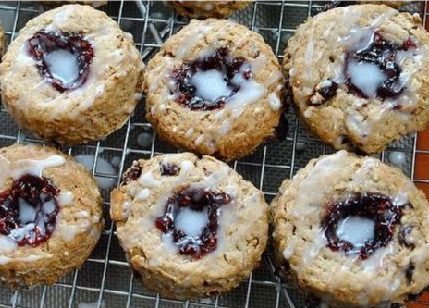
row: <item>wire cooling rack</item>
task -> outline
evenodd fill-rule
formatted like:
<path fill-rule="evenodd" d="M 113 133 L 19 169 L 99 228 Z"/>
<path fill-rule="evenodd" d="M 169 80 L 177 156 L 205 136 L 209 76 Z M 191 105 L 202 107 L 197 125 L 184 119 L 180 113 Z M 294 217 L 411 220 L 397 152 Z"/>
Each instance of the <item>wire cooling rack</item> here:
<path fill-rule="evenodd" d="M 151 157 L 156 154 L 178 152 L 175 148 L 159 141 L 153 133 L 151 126 L 145 121 L 142 102 L 123 128 L 99 142 L 81 146 L 60 148 L 66 153 L 76 156 L 85 155 L 86 163 L 102 187 L 105 204 L 106 227 L 96 248 L 82 268 L 68 275 L 52 286 L 40 286 L 28 290 L 12 291 L 0 285 L 0 307 L 76 307 L 80 308 L 119 307 L 283 307 L 305 306 L 305 301 L 295 289 L 282 283 L 275 273 L 269 250 L 264 256 L 259 268 L 235 290 L 217 297 L 184 302 L 164 299 L 155 293 L 143 288 L 140 281 L 133 273 L 126 261 L 115 234 L 115 228 L 108 216 L 109 200 L 109 188 L 115 185 L 134 159 Z M 298 169 L 304 167 L 310 159 L 333 151 L 308 133 L 290 110 L 286 115 L 289 122 L 289 130 L 286 139 L 280 143 L 263 145 L 252 155 L 231 164 L 243 177 L 253 182 L 255 186 L 263 190 L 267 201 L 271 201 L 283 179 L 293 176 Z M 109 1 L 108 6 L 102 8 L 108 15 L 117 20 L 122 29 L 132 33 L 137 47 L 141 52 L 145 63 L 157 51 L 164 41 L 188 21 L 178 16 L 161 2 L 119 1 Z M 233 19 L 262 34 L 281 60 L 287 40 L 294 32 L 297 26 L 309 16 L 317 13 L 324 4 L 319 1 L 258 1 L 245 10 L 234 15 Z M 0 2 L 0 18 L 10 42 L 28 20 L 43 12 L 44 8 L 36 2 Z M 416 148 L 416 136 L 409 136 L 391 145 L 381 156 L 384 161 L 401 168 L 407 175 L 414 179 L 415 152 L 419 152 Z M 2 106 L 0 112 L 0 147 L 15 143 L 41 143 L 43 142 L 20 130 Z M 426 20 L 427 3 L 420 2 L 409 6 L 405 9 L 420 13 Z M 419 179 L 425 184 L 429 180 Z"/>

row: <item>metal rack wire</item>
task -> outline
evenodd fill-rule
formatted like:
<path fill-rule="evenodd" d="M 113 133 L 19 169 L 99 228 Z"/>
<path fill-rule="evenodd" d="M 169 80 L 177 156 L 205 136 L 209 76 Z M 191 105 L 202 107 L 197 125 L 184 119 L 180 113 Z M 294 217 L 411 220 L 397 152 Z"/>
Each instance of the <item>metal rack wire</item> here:
<path fill-rule="evenodd" d="M 109 197 L 107 189 L 102 189 L 105 200 L 106 227 L 99 242 L 92 255 L 80 269 L 68 275 L 52 286 L 42 286 L 14 292 L 0 286 L 0 307 L 77 307 L 81 308 L 116 307 L 284 307 L 303 306 L 303 299 L 296 290 L 282 283 L 277 276 L 269 252 L 265 254 L 260 267 L 234 291 L 213 298 L 182 302 L 164 299 L 154 292 L 144 289 L 131 270 L 117 241 L 114 226 L 108 217 Z M 312 158 L 334 151 L 307 133 L 293 113 L 286 114 L 289 124 L 287 139 L 279 144 L 268 144 L 259 148 L 256 153 L 232 164 L 236 170 L 264 191 L 267 201 L 271 201 L 283 179 L 291 177 Z M 159 141 L 153 133 L 150 125 L 144 119 L 141 103 L 134 114 L 122 129 L 99 142 L 70 148 L 66 147 L 61 150 L 71 155 L 87 154 L 92 156 L 92 175 L 99 179 L 117 183 L 122 174 L 135 158 L 151 158 L 154 154 L 177 152 L 174 148 Z M 132 33 L 145 61 L 153 55 L 166 39 L 187 21 L 177 16 L 161 2 L 111 1 L 104 10 L 125 30 Z M 256 1 L 251 7 L 234 15 L 234 19 L 261 33 L 281 60 L 286 42 L 300 23 L 323 5 L 318 1 Z M 36 2 L 0 2 L 0 16 L 10 42 L 25 22 L 41 13 L 44 8 Z M 401 167 L 413 180 L 416 148 L 416 137 L 412 136 L 395 143 L 380 156 L 383 160 Z M 27 143 L 43 143 L 19 129 L 2 107 L 0 113 L 0 147 L 16 142 Z M 115 173 L 102 172 L 97 168 L 101 160 L 115 162 Z M 411 9 L 426 12 L 427 2 Z M 392 152 L 404 158 L 398 165 Z M 145 142 L 138 142 L 139 138 L 145 138 Z M 427 19 L 427 13 L 422 16 Z"/>

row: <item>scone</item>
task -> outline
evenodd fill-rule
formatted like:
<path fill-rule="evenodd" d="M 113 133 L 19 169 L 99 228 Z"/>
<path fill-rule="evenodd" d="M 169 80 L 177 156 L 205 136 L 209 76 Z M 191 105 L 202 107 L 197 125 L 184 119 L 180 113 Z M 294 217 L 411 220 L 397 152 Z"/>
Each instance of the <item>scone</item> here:
<path fill-rule="evenodd" d="M 423 194 L 400 170 L 390 167 L 371 157 L 360 157 L 343 150 L 332 155 L 313 159 L 290 180 L 284 181 L 278 194 L 271 205 L 274 231 L 273 235 L 276 251 L 276 259 L 285 271 L 289 268 L 289 278 L 305 290 L 311 292 L 325 302 L 334 306 L 352 307 L 357 306 L 371 306 L 389 302 L 400 303 L 414 294 L 418 294 L 429 285 L 429 205 Z"/>
<path fill-rule="evenodd" d="M 296 33 L 290 40 L 285 54 L 284 67 L 288 76 L 293 97 L 299 113 L 310 129 L 324 141 L 337 149 L 360 150 L 367 153 L 381 152 L 391 142 L 408 133 L 425 129 L 429 118 L 429 35 L 422 27 L 419 15 L 410 15 L 382 5 L 361 5 L 333 9 L 319 14 L 299 27 Z"/>
<path fill-rule="evenodd" d="M 210 296 L 235 288 L 242 279 L 248 277 L 260 260 L 266 244 L 268 235 L 268 208 L 260 191 L 224 163 L 209 156 L 199 157 L 189 153 L 156 156 L 150 160 L 135 161 L 130 169 L 125 172 L 121 186 L 112 192 L 110 215 L 117 225 L 117 235 L 130 264 L 142 277 L 143 283 L 146 287 L 160 293 L 164 298 L 185 299 Z"/>
<path fill-rule="evenodd" d="M 362 1 L 357 1 L 363 4 L 371 4 L 369 3 L 376 4 L 383 4 L 394 8 L 398 8 L 412 1 L 410 0 L 395 0 L 385 1 L 379 0 L 381 1 L 367 0 L 360 0 Z"/>
<path fill-rule="evenodd" d="M 6 50 L 6 36 L 4 30 L 4 29 L 1 23 L 0 24 L 0 59 L 3 56 Z"/>
<path fill-rule="evenodd" d="M 225 18 L 237 11 L 245 8 L 250 5 L 253 1 L 252 0 L 232 1 L 225 0 L 221 1 L 197 0 L 195 1 L 167 1 L 166 3 L 171 6 L 174 7 L 178 14 L 186 17 L 193 18 Z"/>
<path fill-rule="evenodd" d="M 159 136 L 172 144 L 200 154 L 209 154 L 228 160 L 238 158 L 251 153 L 259 144 L 272 137 L 278 124 L 282 110 L 282 93 L 284 81 L 277 59 L 272 50 L 264 41 L 261 35 L 231 21 L 210 19 L 203 21 L 193 20 L 164 44 L 159 52 L 149 63 L 145 74 L 144 89 L 147 95 L 146 102 L 146 117 L 153 125 L 155 130 Z"/>
<path fill-rule="evenodd" d="M 63 154 L 52 148 L 46 147 L 14 144 L 0 150 L 0 279 L 12 288 L 27 287 L 39 284 L 53 283 L 72 270 L 80 267 L 91 252 L 99 238 L 104 225 L 102 214 L 102 200 L 96 184 L 87 171 L 70 157 Z"/>
<path fill-rule="evenodd" d="M 86 5 L 67 5 L 46 12 L 29 21 L 9 47 L 0 66 L 0 78 L 3 100 L 7 109 L 22 128 L 27 129 L 45 139 L 68 144 L 73 144 L 99 140 L 123 125 L 136 106 L 141 90 L 142 64 L 139 51 L 135 47 L 130 34 L 122 32 L 115 21 L 111 19 L 103 12 Z"/>

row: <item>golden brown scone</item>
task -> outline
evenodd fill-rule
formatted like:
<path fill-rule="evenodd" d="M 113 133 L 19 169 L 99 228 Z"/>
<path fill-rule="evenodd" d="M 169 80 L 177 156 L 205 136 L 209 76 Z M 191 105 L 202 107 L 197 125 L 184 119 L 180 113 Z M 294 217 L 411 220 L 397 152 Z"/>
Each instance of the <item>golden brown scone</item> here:
<path fill-rule="evenodd" d="M 365 1 L 367 0 L 361 0 L 360 3 L 365 4 L 376 4 L 383 5 L 383 4 L 394 8 L 398 8 L 410 2 L 412 1 L 410 0 L 400 0 L 382 1 L 383 0 L 377 1 L 371 0 Z"/>
<path fill-rule="evenodd" d="M 209 154 L 228 160 L 238 158 L 252 153 L 258 145 L 274 135 L 282 110 L 282 93 L 284 81 L 277 59 L 269 45 L 265 44 L 262 36 L 231 21 L 210 19 L 203 21 L 193 20 L 164 44 L 158 54 L 149 62 L 145 75 L 144 89 L 147 95 L 146 104 L 146 117 L 153 125 L 159 136 L 172 144 L 200 154 Z"/>
<path fill-rule="evenodd" d="M 252 0 L 236 1 L 231 1 L 227 0 L 221 1 L 195 0 L 197 1 L 167 1 L 166 3 L 171 6 L 174 7 L 178 14 L 186 17 L 193 18 L 201 19 L 206 18 L 225 18 L 237 11 L 245 8 L 254 2 Z"/>
<path fill-rule="evenodd" d="M 95 182 L 86 170 L 70 157 L 48 147 L 16 144 L 0 149 L 0 279 L 13 288 L 32 286 L 38 284 L 50 284 L 74 269 L 79 268 L 91 252 L 98 240 L 104 225 L 102 214 L 102 199 Z"/>
<path fill-rule="evenodd" d="M 429 36 L 422 26 L 420 16 L 401 13 L 387 6 L 367 4 L 333 9 L 319 14 L 299 27 L 296 33 L 290 40 L 285 54 L 284 67 L 289 78 L 294 100 L 300 115 L 310 129 L 324 141 L 338 149 L 359 149 L 367 153 L 381 152 L 391 142 L 411 132 L 425 130 L 429 117 Z"/>
<path fill-rule="evenodd" d="M 123 125 L 137 104 L 141 90 L 142 64 L 139 51 L 135 47 L 130 34 L 122 32 L 115 21 L 110 18 L 103 12 L 86 5 L 67 5 L 46 12 L 29 21 L 12 43 L 0 66 L 0 78 L 3 100 L 7 109 L 22 128 L 27 129 L 46 139 L 68 144 L 73 144 L 99 140 Z"/>
<path fill-rule="evenodd" d="M 4 29 L 1 23 L 0 24 L 0 58 L 5 54 L 6 48 L 6 35 L 4 31 Z"/>
<path fill-rule="evenodd" d="M 418 294 L 429 285 L 429 204 L 424 195 L 400 170 L 390 167 L 371 157 L 360 157 L 343 150 L 335 154 L 314 159 L 291 180 L 284 181 L 277 196 L 271 204 L 274 230 L 273 234 L 277 261 L 285 269 L 289 268 L 289 278 L 306 291 L 310 291 L 326 303 L 336 307 L 373 307 L 378 304 L 400 303 L 408 299 L 409 295 Z"/>
<path fill-rule="evenodd" d="M 150 160 L 135 161 L 130 169 L 125 173 L 122 185 L 111 193 L 111 217 L 117 224 L 117 235 L 132 267 L 142 275 L 143 284 L 148 288 L 160 293 L 164 298 L 185 299 L 210 296 L 230 290 L 238 285 L 241 280 L 249 276 L 253 268 L 259 263 L 268 238 L 268 208 L 264 200 L 263 194 L 226 164 L 209 156 L 198 157 L 189 153 L 156 156 Z"/>

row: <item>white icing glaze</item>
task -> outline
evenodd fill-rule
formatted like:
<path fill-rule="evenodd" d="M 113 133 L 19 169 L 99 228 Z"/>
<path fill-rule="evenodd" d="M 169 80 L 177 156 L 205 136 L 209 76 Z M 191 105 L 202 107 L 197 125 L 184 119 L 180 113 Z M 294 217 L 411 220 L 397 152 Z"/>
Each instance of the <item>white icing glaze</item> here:
<path fill-rule="evenodd" d="M 286 247 L 283 252 L 283 255 L 286 260 L 288 260 L 295 252 L 295 251 L 297 244 L 297 239 L 294 237 L 292 237 L 288 242 L 288 243 Z"/>
<path fill-rule="evenodd" d="M 41 235 L 45 235 L 45 231 L 46 232 L 44 223 L 48 218 L 56 209 L 56 205 L 53 199 L 44 203 L 43 203 L 41 208 L 36 208 L 24 200 L 20 198 L 19 201 L 19 215 L 21 227 L 12 230 L 9 235 L 10 238 L 17 242 L 23 240 L 25 236 L 29 236 L 32 240 L 35 236 L 34 230 L 37 226 L 38 231 Z"/>
<path fill-rule="evenodd" d="M 71 205 L 73 203 L 74 197 L 73 193 L 71 192 L 60 192 L 60 193 L 57 198 L 58 204 L 61 206 Z"/>
<path fill-rule="evenodd" d="M 265 94 L 266 88 L 262 85 L 253 80 L 247 80 L 242 77 L 242 71 L 238 72 L 233 78 L 231 82 L 236 85 L 240 87 L 240 90 L 228 100 L 228 107 L 232 109 L 237 118 L 243 110 L 244 104 L 251 104 L 257 101 L 262 98 Z"/>
<path fill-rule="evenodd" d="M 351 82 L 355 85 L 368 97 L 373 98 L 377 96 L 376 90 L 383 82 L 387 80 L 387 77 L 385 73 L 379 69 L 377 65 L 371 63 L 363 62 L 350 61 L 348 67 L 348 71 L 350 75 Z"/>
<path fill-rule="evenodd" d="M 195 94 L 205 100 L 212 102 L 216 102 L 220 98 L 224 97 L 228 97 L 232 91 L 228 86 L 225 80 L 225 75 L 219 71 L 215 69 L 211 69 L 204 71 L 197 71 L 191 78 L 191 84 L 195 85 L 196 92 Z"/>
<path fill-rule="evenodd" d="M 20 257 L 19 260 L 25 262 L 29 262 L 29 263 L 37 261 L 45 258 L 53 256 L 51 255 L 53 254 L 48 254 L 46 253 L 42 255 L 36 255 L 32 254 L 24 257 Z"/>
<path fill-rule="evenodd" d="M 391 17 L 397 14 L 398 12 L 397 10 L 390 8 L 387 9 L 387 10 L 378 16 L 371 22 L 370 27 L 375 29 L 376 28 L 378 27 L 387 20 Z"/>
<path fill-rule="evenodd" d="M 409 203 L 410 202 L 408 193 L 404 191 L 399 191 L 397 194 L 391 197 L 392 203 L 393 204 L 397 206 L 405 205 Z"/>
<path fill-rule="evenodd" d="M 355 250 L 359 250 L 369 240 L 373 240 L 374 236 L 374 228 L 375 224 L 374 220 L 362 217 L 349 217 L 342 219 L 338 222 L 338 226 L 336 231 L 339 239 L 345 241 L 352 243 L 355 249 Z"/>
<path fill-rule="evenodd" d="M 371 120 L 365 118 L 361 114 L 356 111 L 350 114 L 346 117 L 345 122 L 347 129 L 356 136 L 356 139 L 361 140 L 365 140 L 371 133 L 374 121 L 377 119 L 375 117 Z"/>
<path fill-rule="evenodd" d="M 162 245 L 165 250 L 170 253 L 177 253 L 178 250 L 176 244 L 174 243 L 173 236 L 171 233 L 161 234 L 162 241 Z"/>
<path fill-rule="evenodd" d="M 183 176 L 188 174 L 194 167 L 194 163 L 192 161 L 188 160 L 184 160 L 179 163 L 180 170 L 179 177 L 183 177 Z"/>
<path fill-rule="evenodd" d="M 195 183 L 193 183 L 191 187 L 197 189 L 201 189 L 214 190 L 217 185 L 218 185 L 220 181 L 225 180 L 225 179 L 228 175 L 229 171 L 229 168 L 225 166 L 221 166 L 217 171 L 212 173 L 199 182 Z"/>
<path fill-rule="evenodd" d="M 16 242 L 9 237 L 8 236 L 0 235 L 0 255 L 5 254 L 12 252 L 17 249 L 18 246 Z"/>
<path fill-rule="evenodd" d="M 82 232 L 81 228 L 80 228 L 77 226 L 72 224 L 66 225 L 61 225 L 60 222 L 62 223 L 62 221 L 58 222 L 56 228 L 59 234 L 63 240 L 67 242 L 71 242 L 75 237 L 78 234 Z"/>
<path fill-rule="evenodd" d="M 17 179 L 26 174 L 30 174 L 36 176 L 42 176 L 43 170 L 47 168 L 59 167 L 63 165 L 66 161 L 62 156 L 58 155 L 53 155 L 41 160 L 23 159 L 11 163 L 10 169 L 11 171 L 11 175 L 13 179 Z"/>
<path fill-rule="evenodd" d="M 67 22 L 73 12 L 73 8 L 71 7 L 67 7 L 59 11 L 54 17 L 53 24 L 59 28 L 60 28 L 64 25 L 63 24 Z"/>
<path fill-rule="evenodd" d="M 13 258 L 16 259 L 17 259 L 22 262 L 32 262 L 37 261 L 44 258 L 51 257 L 52 257 L 52 254 L 45 253 L 42 255 L 30 255 L 23 257 Z M 11 259 L 11 258 L 4 256 L 0 256 L 0 264 L 3 265 L 8 263 Z M 14 294 L 16 294 L 15 292 Z M 12 298 L 11 299 L 12 301 Z"/>
<path fill-rule="evenodd" d="M 156 187 L 160 185 L 161 183 L 161 181 L 155 179 L 152 172 L 149 171 L 149 172 L 144 173 L 139 177 L 138 182 L 144 187 Z"/>
<path fill-rule="evenodd" d="M 369 272 L 373 272 L 383 267 L 384 263 L 384 259 L 390 254 L 394 253 L 394 248 L 391 242 L 388 246 L 378 248 L 373 254 L 369 256 L 369 258 L 363 261 L 362 260 L 361 266 L 363 267 L 363 271 Z"/>
<path fill-rule="evenodd" d="M 333 187 L 337 180 L 336 172 L 339 172 L 347 167 L 348 162 L 344 158 L 348 155 L 346 151 L 340 151 L 332 155 L 327 156 L 317 161 L 312 171 L 301 183 L 298 194 L 297 192 L 296 204 L 301 204 L 306 206 L 296 206 L 291 209 L 291 213 L 296 217 L 301 218 L 313 211 L 317 210 L 320 205 L 320 203 L 324 201 L 324 197 L 327 192 L 326 187 Z M 320 185 L 320 183 L 324 183 L 324 185 Z"/>
<path fill-rule="evenodd" d="M 190 29 L 193 31 L 188 31 L 188 35 L 183 39 L 183 43 L 178 46 L 177 45 L 176 51 L 177 49 L 176 58 L 183 58 L 187 56 L 195 46 L 196 45 L 200 42 L 205 35 L 213 31 L 213 25 L 211 24 L 205 24 L 197 27 L 194 28 L 196 29 Z M 225 30 L 233 25 L 233 23 L 228 23 L 225 28 Z M 220 30 L 221 31 L 224 29 Z"/>
<path fill-rule="evenodd" d="M 22 227 L 11 230 L 10 234 L 8 236 L 15 241 L 18 242 L 24 239 L 24 238 L 27 234 L 31 232 L 32 233 L 30 238 L 32 238 L 33 235 L 34 237 L 34 233 L 32 231 L 35 227 L 36 225 L 33 223 L 29 223 Z M 43 234 L 44 234 L 44 232 L 40 232 Z"/>
<path fill-rule="evenodd" d="M 278 111 L 281 107 L 281 102 L 277 95 L 277 93 L 271 93 L 268 98 L 268 101 L 270 106 L 274 111 Z"/>
<path fill-rule="evenodd" d="M 151 193 L 151 189 L 155 189 L 159 188 L 162 184 L 169 185 L 176 185 L 184 182 L 187 178 L 192 169 L 195 167 L 193 162 L 189 160 L 182 160 L 179 164 L 179 174 L 176 176 L 164 177 L 164 182 L 159 180 L 155 179 L 154 174 L 155 170 L 150 170 L 142 174 L 137 181 L 140 186 L 130 191 L 131 195 L 135 196 L 135 200 L 140 201 L 145 201 L 150 197 Z M 122 204 L 123 214 L 122 212 L 123 217 L 128 217 L 132 206 L 132 201 L 126 201 Z M 170 162 L 169 155 L 165 155 L 165 160 L 161 163 L 166 163 Z M 164 205 L 167 200 L 166 195 L 164 199 Z M 160 212 L 157 216 L 160 216 L 164 213 Z"/>
<path fill-rule="evenodd" d="M 24 200 L 20 198 L 19 199 L 19 215 L 20 221 L 22 224 L 26 224 L 35 220 L 37 212 L 36 208 L 29 204 Z M 55 208 L 55 203 L 54 205 L 54 210 Z"/>
<path fill-rule="evenodd" d="M 192 133 L 193 135 L 194 129 L 192 126 L 190 129 L 189 128 L 185 134 L 186 139 L 187 138 L 191 137 Z"/>
<path fill-rule="evenodd" d="M 125 218 L 129 217 L 129 215 L 132 203 L 130 203 L 132 202 L 127 200 L 122 203 L 122 217 Z M 112 211 L 111 213 L 112 208 L 110 208 L 110 214 L 112 217 Z M 149 192 L 150 194 L 150 191 Z"/>
<path fill-rule="evenodd" d="M 215 144 L 218 139 L 228 133 L 232 126 L 233 121 L 241 115 L 247 106 L 255 103 L 264 97 L 267 88 L 264 85 L 260 84 L 253 80 L 247 80 L 242 77 L 243 71 L 249 68 L 243 65 L 239 72 L 234 76 L 231 82 L 239 88 L 239 91 L 227 99 L 227 103 L 223 109 L 217 111 L 211 125 L 204 130 L 194 141 L 195 145 L 205 144 L 211 151 L 215 151 Z"/>
<path fill-rule="evenodd" d="M 79 78 L 79 67 L 77 59 L 73 54 L 68 51 L 64 49 L 60 49 L 47 54 L 45 58 L 45 61 L 53 77 L 61 81 L 66 84 L 71 83 Z"/>
<path fill-rule="evenodd" d="M 197 145 L 203 144 L 202 143 L 204 140 L 204 135 L 202 134 L 200 135 L 195 139 L 194 143 Z"/>
<path fill-rule="evenodd" d="M 317 256 L 320 252 L 326 245 L 327 243 L 325 235 L 323 230 L 319 229 L 320 230 L 315 230 L 312 235 L 313 240 L 312 244 L 308 246 L 304 254 L 303 261 L 303 263 L 304 267 L 309 266 Z"/>
<path fill-rule="evenodd" d="M 150 195 L 150 190 L 146 188 L 144 189 L 143 189 L 137 194 L 136 199 L 139 200 L 146 200 Z"/>
<path fill-rule="evenodd" d="M 175 224 L 177 228 L 185 232 L 188 236 L 195 237 L 199 236 L 204 228 L 208 222 L 207 209 L 205 208 L 201 211 L 196 211 L 192 210 L 187 206 L 180 211 L 175 220 Z"/>
<path fill-rule="evenodd" d="M 306 118 L 311 118 L 313 114 L 313 112 L 315 109 L 316 108 L 312 106 L 308 106 L 310 107 L 306 108 L 304 112 L 303 111 L 303 116 Z"/>
<path fill-rule="evenodd" d="M 369 46 L 372 42 L 374 37 L 374 29 L 368 28 L 370 27 L 367 27 L 363 28 L 355 28 L 351 29 L 347 36 L 345 38 L 341 39 L 341 43 L 344 45 L 347 50 L 353 51 L 357 51 L 362 50 Z"/>
<path fill-rule="evenodd" d="M 0 265 L 4 265 L 8 263 L 10 260 L 11 259 L 5 256 L 1 256 L 0 254 Z"/>
<path fill-rule="evenodd" d="M 89 218 L 91 217 L 89 212 L 87 211 L 79 211 L 77 212 L 73 215 L 77 218 Z"/>

